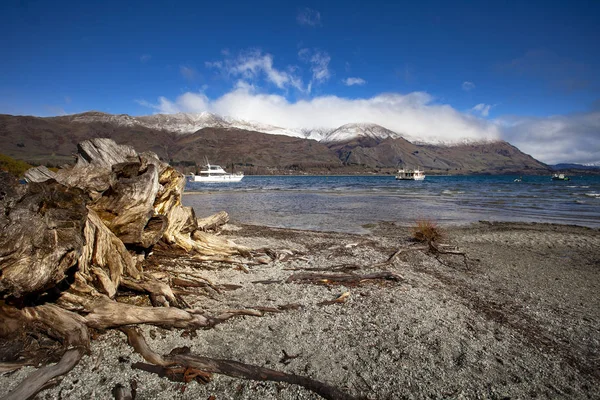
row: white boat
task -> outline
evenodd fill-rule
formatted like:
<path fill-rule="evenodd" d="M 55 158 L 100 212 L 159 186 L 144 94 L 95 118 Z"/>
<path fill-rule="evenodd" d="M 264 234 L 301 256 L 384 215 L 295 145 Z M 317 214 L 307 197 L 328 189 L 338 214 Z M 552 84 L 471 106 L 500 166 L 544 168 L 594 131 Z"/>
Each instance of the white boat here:
<path fill-rule="evenodd" d="M 418 168 L 413 170 L 411 169 L 405 169 L 403 168 L 399 170 L 398 171 L 396 175 L 396 180 L 424 180 L 425 176 L 424 171 L 419 170 Z"/>
<path fill-rule="evenodd" d="M 207 163 L 200 172 L 200 174 L 196 175 L 192 173 L 189 179 L 190 182 L 219 183 L 224 182 L 240 182 L 244 176 L 242 172 L 231 174 L 227 173 L 223 168 L 217 165 L 212 165 L 207 162 Z"/>

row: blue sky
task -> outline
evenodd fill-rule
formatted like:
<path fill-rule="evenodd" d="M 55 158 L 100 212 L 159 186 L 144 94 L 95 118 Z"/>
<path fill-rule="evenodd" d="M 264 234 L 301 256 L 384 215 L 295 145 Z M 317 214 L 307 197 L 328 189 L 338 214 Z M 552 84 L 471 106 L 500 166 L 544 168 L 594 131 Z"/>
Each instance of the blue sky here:
<path fill-rule="evenodd" d="M 563 1 L 498 2 L 494 5 L 471 1 L 369 2 L 346 1 L 289 3 L 277 1 L 227 2 L 146 2 L 4 1 L 0 7 L 0 46 L 4 53 L 0 65 L 0 113 L 46 116 L 76 113 L 91 110 L 135 115 L 183 111 L 209 111 L 281 125 L 334 126 L 354 116 L 415 136 L 455 139 L 462 136 L 471 138 L 496 136 L 507 140 L 544 161 L 600 162 L 600 23 L 600 1 Z"/>

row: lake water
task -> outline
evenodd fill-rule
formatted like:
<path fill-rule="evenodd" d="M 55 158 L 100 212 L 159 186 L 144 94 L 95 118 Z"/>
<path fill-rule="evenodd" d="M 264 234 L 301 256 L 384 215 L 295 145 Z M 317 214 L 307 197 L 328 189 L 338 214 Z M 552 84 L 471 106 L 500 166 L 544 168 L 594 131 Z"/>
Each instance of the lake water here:
<path fill-rule="evenodd" d="M 183 204 L 194 208 L 198 216 L 207 216 L 222 210 L 227 211 L 234 222 L 289 228 L 363 233 L 368 231 L 363 226 L 381 221 L 391 221 L 404 225 L 412 225 L 416 219 L 428 218 L 442 225 L 460 225 L 480 220 L 542 222 L 581 225 L 600 229 L 600 176 L 572 176 L 570 181 L 552 181 L 549 176 L 523 176 L 521 182 L 513 182 L 519 176 L 427 176 L 424 181 L 397 181 L 391 176 L 247 176 L 239 183 L 215 184 L 188 183 L 184 197 Z"/>

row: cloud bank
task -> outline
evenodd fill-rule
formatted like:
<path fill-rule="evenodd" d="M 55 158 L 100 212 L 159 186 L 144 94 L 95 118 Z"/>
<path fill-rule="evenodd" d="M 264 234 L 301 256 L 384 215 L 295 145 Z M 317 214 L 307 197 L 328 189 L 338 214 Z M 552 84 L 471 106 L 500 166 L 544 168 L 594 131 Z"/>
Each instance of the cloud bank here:
<path fill-rule="evenodd" d="M 496 125 L 472 115 L 462 113 L 447 105 L 435 103 L 433 97 L 424 92 L 415 92 L 407 94 L 387 93 L 364 99 L 351 99 L 335 96 L 323 96 L 291 102 L 281 95 L 255 93 L 252 86 L 240 83 L 237 88 L 216 99 L 210 99 L 202 93 L 186 93 L 173 100 L 160 96 L 157 104 L 139 103 L 151 107 L 159 113 L 188 112 L 211 112 L 221 115 L 294 129 L 315 128 L 336 128 L 344 124 L 358 122 L 375 123 L 405 135 L 413 140 L 428 141 L 491 140 L 500 139 L 500 131 Z"/>
<path fill-rule="evenodd" d="M 335 96 L 323 96 L 292 102 L 277 94 L 256 93 L 252 85 L 239 81 L 235 89 L 218 98 L 211 99 L 202 93 L 187 92 L 173 100 L 160 96 L 157 103 L 138 101 L 141 105 L 152 108 L 156 113 L 197 112 L 210 112 L 248 121 L 254 121 L 292 129 L 336 128 L 344 124 L 359 122 L 375 123 L 402 134 L 409 140 L 450 143 L 454 142 L 488 140 L 505 140 L 541 161 L 552 164 L 564 162 L 600 163 L 600 109 L 584 113 L 552 116 L 543 118 L 512 116 L 490 120 L 479 117 L 471 111 L 461 112 L 446 104 L 438 104 L 433 97 L 426 92 L 398 93 L 385 93 L 369 98 L 352 99 Z M 474 107 L 481 115 L 489 113 L 489 105 L 479 104 Z"/>
<path fill-rule="evenodd" d="M 541 161 L 552 164 L 573 162 L 585 164 L 595 164 L 600 165 L 600 110 L 594 110 L 589 112 L 564 115 L 558 115 L 547 117 L 502 117 L 495 122 L 502 127 L 503 139 L 518 147 L 519 149 Z"/>
<path fill-rule="evenodd" d="M 331 56 L 326 52 L 315 48 L 301 48 L 297 55 L 301 65 L 275 66 L 273 56 L 258 49 L 250 49 L 234 55 L 228 50 L 222 50 L 223 59 L 204 63 L 234 85 L 230 91 L 217 98 L 210 98 L 202 92 L 187 92 L 174 99 L 161 96 L 156 103 L 136 99 L 138 104 L 151 108 L 157 113 L 205 112 L 292 129 L 334 129 L 344 124 L 362 122 L 378 124 L 401 134 L 413 141 L 440 143 L 457 143 L 468 141 L 506 140 L 537 159 L 550 164 L 563 162 L 600 163 L 600 105 L 585 113 L 542 117 L 504 116 L 489 120 L 490 112 L 496 105 L 480 103 L 469 109 L 460 111 L 447 104 L 441 103 L 430 94 L 420 91 L 409 93 L 381 93 L 369 98 L 348 98 L 332 95 L 310 97 L 313 87 L 331 79 L 333 73 L 330 69 Z M 534 61 L 541 57 L 537 52 L 523 59 L 514 60 L 506 69 L 529 72 Z M 320 13 L 307 9 L 298 16 L 303 24 L 320 23 Z M 367 82 L 360 77 L 347 77 L 340 82 L 346 86 L 363 85 Z M 196 70 L 187 66 L 180 66 L 180 73 L 190 81 L 196 76 Z M 460 87 L 468 93 L 477 87 L 473 82 L 464 81 Z M 289 93 L 300 94 L 299 99 L 291 102 Z"/>

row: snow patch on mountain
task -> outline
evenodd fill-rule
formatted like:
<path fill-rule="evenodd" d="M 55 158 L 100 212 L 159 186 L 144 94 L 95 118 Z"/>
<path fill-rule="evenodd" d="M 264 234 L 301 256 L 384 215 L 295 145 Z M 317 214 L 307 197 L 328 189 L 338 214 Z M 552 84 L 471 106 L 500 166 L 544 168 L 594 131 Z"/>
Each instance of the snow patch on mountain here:
<path fill-rule="evenodd" d="M 449 141 L 446 139 L 438 137 L 432 137 L 425 141 L 419 139 L 411 136 L 405 136 L 405 139 L 416 145 L 431 145 L 447 147 L 455 147 L 465 145 L 469 145 L 488 144 L 492 143 L 501 142 L 501 139 L 491 138 L 465 138 L 457 140 Z"/>
<path fill-rule="evenodd" d="M 193 113 L 158 114 L 136 117 L 124 114 L 115 115 L 92 111 L 81 114 L 72 115 L 68 117 L 71 122 L 86 123 L 95 122 L 108 123 L 127 127 L 142 126 L 150 129 L 161 130 L 183 134 L 192 134 L 204 128 L 214 128 L 237 129 L 309 139 L 329 143 L 350 141 L 361 137 L 379 140 L 403 138 L 415 144 L 430 144 L 450 146 L 488 142 L 492 142 L 495 140 L 477 140 L 469 139 L 449 142 L 441 138 L 429 138 L 425 142 L 418 137 L 398 133 L 373 123 L 354 123 L 346 124 L 334 129 L 328 128 L 318 128 L 290 129 L 254 121 L 248 121 L 227 117 L 223 117 L 209 112 Z"/>
<path fill-rule="evenodd" d="M 252 121 L 239 120 L 228 117 L 222 117 L 208 112 L 198 113 L 190 113 L 158 114 L 146 116 L 134 117 L 124 114 L 118 115 L 114 115 L 97 112 L 88 112 L 71 116 L 70 121 L 82 123 L 96 122 L 107 123 L 128 127 L 137 126 L 142 126 L 151 129 L 161 130 L 173 132 L 181 134 L 189 134 L 194 133 L 203 128 L 213 128 L 238 129 L 261 132 L 271 134 L 278 134 L 296 137 L 306 137 L 302 132 Z"/>
<path fill-rule="evenodd" d="M 361 137 L 371 138 L 381 140 L 391 138 L 400 138 L 403 136 L 397 133 L 376 124 L 362 123 L 352 123 L 343 125 L 338 128 L 327 133 L 322 137 L 321 141 L 326 142 L 343 142 L 355 139 Z"/>

